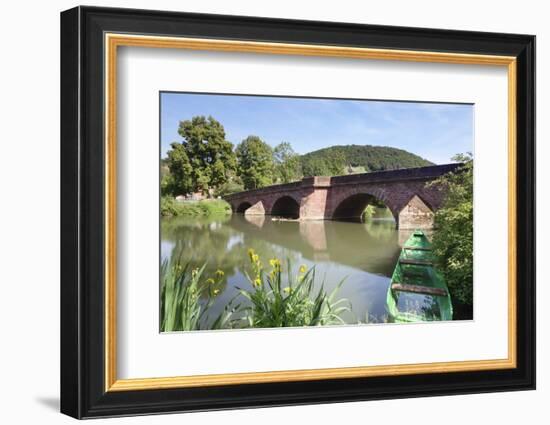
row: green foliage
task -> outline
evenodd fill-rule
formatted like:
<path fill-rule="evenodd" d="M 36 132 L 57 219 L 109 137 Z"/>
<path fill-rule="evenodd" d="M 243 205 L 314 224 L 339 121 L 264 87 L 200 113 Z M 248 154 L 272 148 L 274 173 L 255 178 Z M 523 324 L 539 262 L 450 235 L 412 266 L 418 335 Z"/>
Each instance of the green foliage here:
<path fill-rule="evenodd" d="M 292 274 L 290 260 L 287 265 L 287 286 L 283 287 L 282 268 L 280 260 L 275 258 L 270 260 L 270 270 L 264 269 L 261 259 L 253 250 L 249 250 L 249 256 L 253 272 L 247 276 L 253 289 L 239 289 L 240 294 L 248 300 L 250 304 L 243 307 L 240 311 L 245 313 L 244 319 L 249 327 L 265 328 L 270 327 L 279 327 L 316 326 L 336 324 L 345 324 L 339 315 L 350 310 L 349 303 L 346 299 L 335 299 L 343 283 L 343 279 L 329 295 L 322 287 L 315 294 L 314 290 L 315 272 L 314 268 L 307 270 L 306 266 L 300 266 L 297 276 Z"/>
<path fill-rule="evenodd" d="M 276 183 L 286 183 L 299 180 L 304 176 L 331 176 L 364 172 L 432 165 L 432 163 L 403 150 L 388 147 L 351 145 L 330 147 L 311 152 L 301 156 L 296 154 L 288 142 L 282 142 L 273 149 L 257 136 L 250 135 L 233 150 L 233 145 L 227 140 L 223 126 L 212 117 L 197 116 L 180 122 L 178 132 L 183 138 L 183 142 L 173 142 L 166 158 L 161 160 L 161 194 L 175 196 L 199 191 L 205 193 L 212 189 L 218 197 L 239 191 L 264 187 Z"/>
<path fill-rule="evenodd" d="M 365 208 L 365 209 L 362 214 L 362 221 L 364 222 L 372 219 L 376 212 L 376 208 L 374 205 L 370 204 Z"/>
<path fill-rule="evenodd" d="M 231 213 L 231 207 L 225 200 L 218 199 L 195 201 L 189 201 L 179 202 L 170 196 L 162 196 L 160 207 L 161 215 L 165 217 L 183 216 L 194 217 L 207 216 L 226 215 Z"/>
<path fill-rule="evenodd" d="M 238 174 L 241 178 L 246 190 L 260 188 L 273 184 L 274 174 L 273 151 L 268 144 L 262 141 L 259 137 L 251 135 L 242 141 L 236 148 L 236 154 L 238 166 Z"/>
<path fill-rule="evenodd" d="M 161 266 L 160 322 L 162 332 L 230 328 L 254 327 L 259 328 L 301 326 L 319 326 L 345 323 L 340 315 L 346 311 L 350 311 L 349 301 L 336 298 L 343 281 L 328 295 L 322 286 L 316 293 L 314 289 L 315 273 L 314 268 L 308 269 L 302 265 L 295 276 L 291 272 L 291 264 L 288 260 L 288 286 L 283 287 L 282 269 L 280 259 L 270 259 L 270 270 L 264 270 L 260 260 L 253 250 L 248 250 L 253 273 L 248 277 L 253 289 L 239 289 L 239 295 L 228 303 L 217 317 L 209 318 L 209 311 L 221 291 L 220 285 L 224 278 L 224 272 L 218 269 L 208 278 L 204 278 L 206 265 L 192 270 L 188 264 L 184 266 L 178 261 L 172 262 L 164 261 Z M 249 303 L 244 308 L 237 298 L 240 296 Z"/>
<path fill-rule="evenodd" d="M 213 277 L 201 280 L 206 266 L 197 269 L 189 270 L 188 266 L 181 265 L 179 261 L 174 264 L 164 261 L 161 266 L 160 323 L 161 332 L 198 330 L 207 327 L 208 320 L 207 313 L 220 291 L 217 284 L 223 276 L 223 272 L 218 270 Z M 213 323 L 209 328 L 219 328 L 223 326 L 228 318 L 228 312 L 224 311 Z M 205 298 L 204 302 L 201 298 Z"/>
<path fill-rule="evenodd" d="M 273 155 L 275 166 L 275 172 L 277 183 L 288 183 L 299 180 L 301 177 L 301 165 L 300 156 L 295 153 L 289 142 L 282 142 L 273 149 Z"/>
<path fill-rule="evenodd" d="M 363 166 L 355 166 L 347 165 L 345 168 L 345 173 L 348 174 L 359 174 L 366 173 L 367 171 L 367 169 Z"/>
<path fill-rule="evenodd" d="M 453 160 L 464 163 L 462 167 L 455 171 L 447 174 L 429 184 L 438 186 L 447 193 L 442 206 L 434 215 L 434 223 L 435 231 L 433 237 L 433 247 L 439 268 L 443 274 L 448 286 L 454 303 L 471 306 L 473 302 L 473 160 L 471 154 L 457 156 Z"/>
<path fill-rule="evenodd" d="M 303 172 L 304 176 L 323 175 L 339 175 L 349 173 L 355 173 L 364 170 L 365 172 L 417 167 L 432 165 L 432 163 L 404 150 L 388 147 L 364 145 L 348 145 L 344 146 L 333 146 L 305 154 L 301 157 Z"/>
<path fill-rule="evenodd" d="M 222 197 L 227 195 L 244 191 L 244 185 L 240 181 L 240 179 L 234 179 L 223 184 L 217 188 L 214 193 L 214 196 L 218 197 Z"/>
<path fill-rule="evenodd" d="M 346 157 L 342 150 L 334 149 L 334 147 L 306 154 L 301 157 L 301 165 L 304 177 L 313 176 L 328 176 L 341 175 L 345 173 Z M 316 153 L 323 151 L 322 154 L 317 155 Z"/>
<path fill-rule="evenodd" d="M 162 172 L 161 189 L 161 194 L 172 194 L 176 196 L 182 194 L 186 194 L 194 189 L 194 183 L 192 179 L 192 167 L 184 145 L 180 143 L 172 143 L 171 148 L 165 161 L 166 165 L 160 169 L 164 168 L 164 172 Z"/>
<path fill-rule="evenodd" d="M 212 117 L 196 116 L 190 120 L 180 121 L 178 132 L 185 140 L 181 143 L 172 143 L 172 148 L 168 153 L 167 164 L 171 175 L 166 179 L 164 192 L 176 195 L 199 191 L 205 192 L 210 188 L 215 188 L 227 182 L 235 172 L 236 162 L 232 144 L 225 139 L 225 132 L 223 126 Z"/>

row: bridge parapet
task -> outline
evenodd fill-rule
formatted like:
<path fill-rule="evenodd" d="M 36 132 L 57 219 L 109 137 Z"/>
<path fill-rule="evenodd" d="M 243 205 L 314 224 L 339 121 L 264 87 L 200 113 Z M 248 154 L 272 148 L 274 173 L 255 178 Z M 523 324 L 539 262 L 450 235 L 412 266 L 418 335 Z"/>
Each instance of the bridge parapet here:
<path fill-rule="evenodd" d="M 438 165 L 424 167 L 410 168 L 380 171 L 331 177 L 331 185 L 362 183 L 387 182 L 393 181 L 423 179 L 434 179 L 450 172 L 454 171 L 462 165 L 458 163 L 454 163 L 450 164 Z"/>

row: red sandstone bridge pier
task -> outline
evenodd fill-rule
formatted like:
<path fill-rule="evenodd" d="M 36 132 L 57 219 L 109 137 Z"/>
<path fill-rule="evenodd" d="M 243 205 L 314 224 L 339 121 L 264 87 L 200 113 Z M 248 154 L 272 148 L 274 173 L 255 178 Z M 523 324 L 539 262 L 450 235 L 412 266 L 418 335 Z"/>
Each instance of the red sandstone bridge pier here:
<path fill-rule="evenodd" d="M 444 195 L 442 188 L 426 184 L 445 174 L 456 170 L 461 164 L 446 164 L 442 165 L 330 177 L 308 177 L 296 182 L 271 186 L 237 193 L 224 197 L 230 203 L 234 212 L 250 215 L 269 215 L 304 220 L 341 220 L 360 219 L 362 213 L 368 204 L 377 199 L 386 205 L 393 215 L 398 229 L 428 229 L 433 227 L 433 214 L 441 205 Z"/>

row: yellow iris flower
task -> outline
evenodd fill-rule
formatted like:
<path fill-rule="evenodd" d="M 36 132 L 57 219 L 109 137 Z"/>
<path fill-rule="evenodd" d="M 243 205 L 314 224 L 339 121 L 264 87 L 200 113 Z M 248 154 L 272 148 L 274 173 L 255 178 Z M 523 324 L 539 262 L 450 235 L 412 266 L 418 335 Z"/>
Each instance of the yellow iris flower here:
<path fill-rule="evenodd" d="M 281 263 L 279 259 L 275 258 L 269 260 L 270 265 L 274 268 L 277 268 L 281 266 Z"/>

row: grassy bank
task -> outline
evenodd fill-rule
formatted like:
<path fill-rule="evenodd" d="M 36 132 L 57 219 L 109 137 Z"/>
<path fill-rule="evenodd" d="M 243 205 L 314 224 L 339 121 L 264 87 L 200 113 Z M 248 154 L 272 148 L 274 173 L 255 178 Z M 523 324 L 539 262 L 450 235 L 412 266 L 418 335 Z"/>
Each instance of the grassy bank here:
<path fill-rule="evenodd" d="M 160 209 L 162 217 L 169 217 L 182 216 L 193 217 L 223 215 L 231 214 L 231 206 L 226 201 L 219 199 L 196 201 L 191 201 L 179 202 L 169 196 L 162 196 L 161 201 Z"/>

